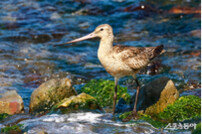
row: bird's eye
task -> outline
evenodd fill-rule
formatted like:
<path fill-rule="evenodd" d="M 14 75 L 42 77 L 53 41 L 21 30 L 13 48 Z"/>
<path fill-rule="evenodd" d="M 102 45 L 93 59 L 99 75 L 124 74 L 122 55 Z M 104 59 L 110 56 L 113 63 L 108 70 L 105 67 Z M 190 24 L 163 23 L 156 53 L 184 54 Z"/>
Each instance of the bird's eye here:
<path fill-rule="evenodd" d="M 105 29 L 101 28 L 100 31 L 103 31 Z"/>

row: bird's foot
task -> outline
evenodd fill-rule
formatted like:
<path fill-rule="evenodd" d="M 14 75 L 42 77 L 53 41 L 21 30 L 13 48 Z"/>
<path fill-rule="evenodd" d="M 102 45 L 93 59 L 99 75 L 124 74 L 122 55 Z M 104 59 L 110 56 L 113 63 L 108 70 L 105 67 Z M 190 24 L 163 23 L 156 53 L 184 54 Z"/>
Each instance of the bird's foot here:
<path fill-rule="evenodd" d="M 131 120 L 132 119 L 137 120 L 139 117 L 137 113 L 138 112 L 133 112 L 135 111 L 131 112 L 131 114 L 130 114 L 125 118 L 121 121 L 126 122 L 127 122 Z"/>
<path fill-rule="evenodd" d="M 129 115 L 121 121 L 126 122 L 130 121 L 133 117 L 133 114 L 129 114 Z"/>
<path fill-rule="evenodd" d="M 133 115 L 133 119 L 136 120 L 139 118 L 138 113 L 133 111 L 132 113 Z"/>

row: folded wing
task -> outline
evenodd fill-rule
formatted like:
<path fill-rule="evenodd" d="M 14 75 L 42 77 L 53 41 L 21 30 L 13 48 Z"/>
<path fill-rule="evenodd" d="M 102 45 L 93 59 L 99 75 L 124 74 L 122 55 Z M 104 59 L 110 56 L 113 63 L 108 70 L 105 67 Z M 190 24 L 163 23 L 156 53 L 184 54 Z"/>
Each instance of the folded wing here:
<path fill-rule="evenodd" d="M 163 49 L 163 45 L 162 45 L 155 47 L 135 47 L 127 46 L 117 45 L 114 47 L 115 51 L 119 57 L 122 61 L 123 62 L 130 67 L 135 70 L 141 69 L 142 68 L 148 65 L 149 62 L 156 57 L 162 53 Z"/>

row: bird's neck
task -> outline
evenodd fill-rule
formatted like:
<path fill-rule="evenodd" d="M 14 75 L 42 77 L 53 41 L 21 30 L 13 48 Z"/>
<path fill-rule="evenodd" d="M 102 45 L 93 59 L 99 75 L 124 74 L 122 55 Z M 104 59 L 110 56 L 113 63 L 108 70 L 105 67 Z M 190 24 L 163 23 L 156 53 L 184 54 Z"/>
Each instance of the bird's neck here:
<path fill-rule="evenodd" d="M 113 48 L 113 42 L 114 36 L 112 36 L 114 35 L 110 36 L 107 38 L 101 38 L 98 51 L 100 53 L 106 53 L 110 52 Z"/>

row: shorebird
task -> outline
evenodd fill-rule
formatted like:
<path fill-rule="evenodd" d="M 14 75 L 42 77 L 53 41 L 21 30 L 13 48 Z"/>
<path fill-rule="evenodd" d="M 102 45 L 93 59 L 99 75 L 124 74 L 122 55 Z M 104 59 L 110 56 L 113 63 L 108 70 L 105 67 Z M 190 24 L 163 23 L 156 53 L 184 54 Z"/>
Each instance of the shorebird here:
<path fill-rule="evenodd" d="M 115 84 L 113 102 L 113 115 L 115 114 L 115 110 L 117 97 L 117 87 L 119 79 L 125 76 L 132 76 L 135 80 L 137 84 L 136 95 L 133 111 L 133 117 L 137 117 L 137 106 L 138 96 L 140 88 L 140 85 L 136 77 L 136 75 L 140 70 L 148 65 L 150 61 L 154 59 L 156 57 L 164 52 L 163 45 L 161 45 L 154 47 L 134 47 L 130 46 L 118 45 L 113 46 L 114 35 L 113 34 L 113 30 L 111 26 L 107 24 L 103 24 L 99 26 L 93 31 L 93 32 L 87 35 L 65 43 L 63 45 L 77 42 L 97 37 L 100 38 L 100 42 L 97 55 L 102 65 L 106 70 L 106 71 L 114 77 Z"/>

